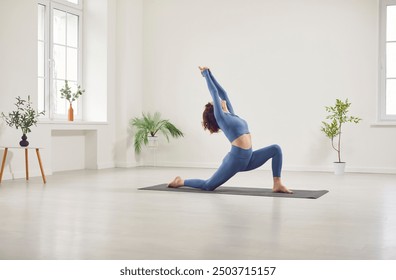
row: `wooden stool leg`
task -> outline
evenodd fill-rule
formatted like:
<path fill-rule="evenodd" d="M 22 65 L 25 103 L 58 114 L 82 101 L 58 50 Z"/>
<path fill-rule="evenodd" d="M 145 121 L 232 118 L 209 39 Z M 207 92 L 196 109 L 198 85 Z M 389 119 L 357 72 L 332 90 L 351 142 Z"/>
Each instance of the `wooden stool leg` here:
<path fill-rule="evenodd" d="M 44 169 L 43 168 L 41 159 L 39 151 L 39 149 L 36 149 L 36 152 L 40 168 L 42 177 L 44 184 L 46 183 L 46 178 L 44 173 Z"/>
<path fill-rule="evenodd" d="M 29 180 L 29 173 L 28 168 L 29 170 L 28 161 L 28 150 L 29 149 L 25 148 L 25 162 L 26 176 L 26 180 Z"/>
<path fill-rule="evenodd" d="M 4 169 L 6 161 L 7 151 L 8 153 L 8 148 L 5 148 L 4 151 L 2 162 L 0 173 L 0 182 L 1 184 Z"/>

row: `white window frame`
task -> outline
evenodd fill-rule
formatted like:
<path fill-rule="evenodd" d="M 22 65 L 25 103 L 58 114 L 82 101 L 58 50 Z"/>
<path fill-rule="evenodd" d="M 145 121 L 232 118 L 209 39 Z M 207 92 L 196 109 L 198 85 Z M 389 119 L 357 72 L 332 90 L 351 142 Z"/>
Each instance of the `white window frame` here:
<path fill-rule="evenodd" d="M 51 0 L 52 2 L 56 2 L 60 4 L 62 4 L 66 6 L 70 6 L 69 7 L 81 10 L 83 9 L 83 0 L 79 0 L 79 3 L 77 4 L 72 3 L 66 0 Z"/>
<path fill-rule="evenodd" d="M 83 5 L 82 0 L 80 0 L 78 5 L 69 2 L 65 0 L 37 0 L 38 4 L 44 5 L 46 7 L 45 42 L 45 55 L 48 62 L 45 66 L 45 75 L 49 78 L 45 80 L 45 109 L 46 111 L 45 118 L 51 120 L 59 120 L 66 119 L 68 113 L 62 114 L 55 114 L 55 106 L 56 94 L 54 86 L 53 51 L 53 10 L 56 9 L 79 16 L 78 45 L 78 69 L 77 84 L 83 88 L 83 79 L 82 75 L 83 71 L 82 66 L 82 36 L 83 14 L 82 7 Z M 75 110 L 74 114 L 76 120 L 82 120 L 82 98 L 80 98 L 76 101 L 78 110 Z"/>
<path fill-rule="evenodd" d="M 49 103 L 50 105 L 50 101 L 49 84 L 50 86 L 49 77 L 49 44 L 49 24 L 47 24 L 49 21 L 49 1 L 45 0 L 42 0 L 38 1 L 38 5 L 40 5 L 44 6 L 45 10 L 44 18 L 44 78 L 44 102 L 45 118 L 47 117 L 47 113 L 50 112 Z"/>
<path fill-rule="evenodd" d="M 391 115 L 386 113 L 386 82 L 387 78 L 386 73 L 386 45 L 387 11 L 387 7 L 392 5 L 396 5 L 396 0 L 380 0 L 380 15 L 379 46 L 379 96 L 378 121 L 396 121 L 396 115 Z"/>

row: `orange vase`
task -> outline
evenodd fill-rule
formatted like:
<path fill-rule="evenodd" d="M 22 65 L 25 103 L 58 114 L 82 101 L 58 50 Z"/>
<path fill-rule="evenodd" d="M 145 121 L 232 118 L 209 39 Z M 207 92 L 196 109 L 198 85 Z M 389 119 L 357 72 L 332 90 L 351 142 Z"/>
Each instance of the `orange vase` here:
<path fill-rule="evenodd" d="M 74 111 L 72 107 L 72 105 L 70 102 L 70 106 L 68 110 L 68 121 L 74 121 Z"/>

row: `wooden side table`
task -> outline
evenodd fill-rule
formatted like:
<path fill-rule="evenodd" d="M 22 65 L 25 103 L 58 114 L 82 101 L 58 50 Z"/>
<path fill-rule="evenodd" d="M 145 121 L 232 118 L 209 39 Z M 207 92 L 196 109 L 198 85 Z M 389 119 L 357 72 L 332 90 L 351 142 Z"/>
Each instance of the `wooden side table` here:
<path fill-rule="evenodd" d="M 25 164 L 26 180 L 29 180 L 28 151 L 31 150 L 36 150 L 36 153 L 41 173 L 44 184 L 46 183 L 46 179 L 43 168 L 39 150 L 41 149 L 38 147 L 0 147 L 4 149 L 4 151 L 1 168 L 0 171 L 0 183 L 1 183 L 7 155 L 9 149 L 24 150 L 25 150 Z"/>

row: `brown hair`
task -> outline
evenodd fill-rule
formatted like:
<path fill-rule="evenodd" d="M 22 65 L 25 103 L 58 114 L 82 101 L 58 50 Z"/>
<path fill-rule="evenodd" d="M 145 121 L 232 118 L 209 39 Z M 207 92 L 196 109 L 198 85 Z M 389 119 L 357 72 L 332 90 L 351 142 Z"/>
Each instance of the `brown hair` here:
<path fill-rule="evenodd" d="M 205 106 L 205 109 L 203 113 L 203 120 L 202 124 L 205 130 L 209 129 L 210 133 L 215 133 L 219 132 L 220 129 L 217 122 L 215 117 L 214 112 L 213 104 L 209 103 L 208 102 Z"/>

